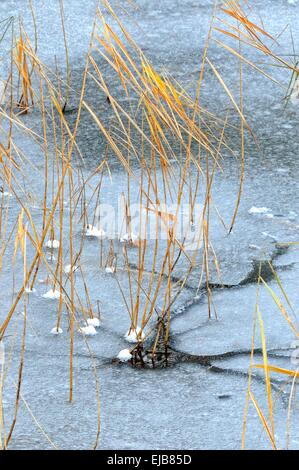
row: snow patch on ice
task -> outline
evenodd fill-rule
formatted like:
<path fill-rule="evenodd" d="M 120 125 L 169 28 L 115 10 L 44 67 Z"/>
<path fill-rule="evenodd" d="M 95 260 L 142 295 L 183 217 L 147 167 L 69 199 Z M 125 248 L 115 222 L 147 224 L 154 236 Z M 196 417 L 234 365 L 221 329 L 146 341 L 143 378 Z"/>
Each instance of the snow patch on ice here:
<path fill-rule="evenodd" d="M 71 272 L 75 272 L 78 268 L 78 266 L 73 266 L 73 267 L 69 264 L 70 265 L 66 265 L 64 269 L 65 274 L 70 274 Z"/>
<path fill-rule="evenodd" d="M 25 291 L 27 294 L 31 294 L 36 292 L 36 289 L 34 288 L 27 287 L 26 286 Z"/>
<path fill-rule="evenodd" d="M 99 328 L 101 323 L 99 319 L 100 318 L 95 317 L 93 318 L 91 318 L 87 319 L 87 324 L 90 326 L 92 326 L 96 328 Z"/>
<path fill-rule="evenodd" d="M 120 242 L 123 243 L 130 243 L 134 244 L 138 243 L 139 238 L 138 235 L 133 232 L 129 233 L 127 233 L 120 237 Z"/>
<path fill-rule="evenodd" d="M 250 208 L 248 212 L 250 214 L 269 214 L 271 211 L 272 210 L 266 207 L 258 207 L 254 206 Z"/>
<path fill-rule="evenodd" d="M 125 349 L 120 351 L 117 357 L 120 361 L 124 363 L 130 361 L 132 358 L 132 354 L 131 354 L 129 349 Z"/>
<path fill-rule="evenodd" d="M 63 334 L 63 330 L 59 327 L 60 328 L 55 327 L 51 330 L 51 334 L 54 335 L 59 335 Z"/>
<path fill-rule="evenodd" d="M 61 295 L 60 291 L 55 289 L 56 290 L 50 289 L 48 292 L 43 295 L 43 298 L 48 299 L 54 300 L 59 299 L 60 299 Z"/>
<path fill-rule="evenodd" d="M 114 266 L 108 266 L 105 268 L 105 272 L 108 274 L 114 274 L 116 270 Z"/>
<path fill-rule="evenodd" d="M 98 228 L 89 224 L 88 224 L 85 229 L 85 233 L 86 237 L 90 237 L 103 238 L 101 239 L 105 238 L 106 234 L 105 231 L 100 228 Z"/>
<path fill-rule="evenodd" d="M 97 333 L 95 327 L 92 325 L 86 325 L 88 326 L 81 327 L 79 328 L 79 332 L 86 336 L 95 336 Z"/>
<path fill-rule="evenodd" d="M 128 330 L 128 331 L 124 337 L 127 342 L 132 343 L 139 343 L 137 342 L 145 338 L 145 335 L 143 331 L 141 333 L 141 329 L 138 325 L 137 328 Z"/>
<path fill-rule="evenodd" d="M 58 249 L 60 245 L 60 242 L 57 240 L 48 240 L 45 245 L 47 248 L 52 249 Z"/>
<path fill-rule="evenodd" d="M 249 247 L 250 249 L 255 250 L 260 250 L 261 249 L 260 246 L 254 244 L 250 244 Z"/>

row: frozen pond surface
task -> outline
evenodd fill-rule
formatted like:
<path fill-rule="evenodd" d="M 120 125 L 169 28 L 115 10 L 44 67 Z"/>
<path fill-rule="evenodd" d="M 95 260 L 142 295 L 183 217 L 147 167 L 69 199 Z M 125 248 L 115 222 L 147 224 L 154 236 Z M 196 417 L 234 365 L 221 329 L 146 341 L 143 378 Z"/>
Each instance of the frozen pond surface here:
<path fill-rule="evenodd" d="M 298 127 L 299 107 L 291 104 L 285 111 L 283 99 L 289 77 L 277 67 L 270 73 L 286 86 L 283 90 L 247 67 L 244 76 L 245 111 L 260 144 L 259 149 L 250 137 L 246 141 L 246 174 L 244 192 L 236 224 L 231 235 L 211 217 L 211 238 L 219 260 L 224 288 L 219 288 L 216 273 L 212 273 L 214 309 L 211 320 L 207 319 L 207 298 L 204 289 L 197 295 L 200 266 L 192 273 L 174 311 L 171 329 L 171 345 L 178 354 L 177 364 L 162 370 L 141 370 L 112 362 L 119 352 L 127 346 L 123 337 L 129 326 L 129 319 L 115 280 L 99 269 L 99 243 L 94 240 L 86 240 L 82 266 L 90 291 L 92 302 L 100 301 L 103 320 L 97 335 L 87 340 L 94 359 L 80 333 L 75 335 L 74 404 L 68 404 L 69 353 L 68 326 L 66 315 L 61 320 L 65 335 L 54 337 L 49 333 L 55 324 L 56 304 L 41 297 L 49 288 L 41 283 L 36 285 L 37 292 L 30 297 L 28 308 L 28 330 L 21 406 L 11 447 L 17 449 L 46 448 L 75 449 L 92 447 L 97 433 L 97 407 L 94 372 L 99 378 L 101 405 L 101 435 L 99 449 L 209 449 L 240 449 L 252 334 L 252 322 L 256 299 L 257 264 L 271 259 L 295 308 L 299 303 L 298 283 L 299 257 L 295 246 L 284 250 L 278 248 L 276 243 L 298 241 L 299 215 Z M 136 0 L 136 8 L 129 7 L 130 16 L 119 13 L 134 38 L 158 70 L 166 70 L 187 87 L 195 84 L 200 67 L 200 59 L 211 16 L 212 1 Z M 65 0 L 67 35 L 72 38 L 70 49 L 73 89 L 79 91 L 95 10 L 96 1 Z M 294 368 L 290 357 L 295 337 L 267 293 L 263 290 L 260 300 L 271 364 L 284 368 Z M 48 34 L 39 38 L 39 55 L 45 63 L 53 67 L 55 55 L 59 66 L 64 72 L 64 55 L 57 0 L 51 2 L 33 1 L 39 30 Z M 299 46 L 298 28 L 299 6 L 288 5 L 287 0 L 259 0 L 254 3 L 272 36 L 278 35 L 288 24 L 292 29 L 295 51 Z M 231 219 L 238 187 L 238 167 L 230 155 L 223 163 L 224 174 L 216 174 L 212 200 L 228 225 Z M 274 406 L 278 447 L 285 448 L 286 422 L 290 381 L 274 375 Z M 78 142 L 85 158 L 84 173 L 94 167 L 103 141 L 90 119 L 83 113 Z M 212 41 L 208 54 L 234 92 L 238 84 L 238 68 L 231 56 Z M 207 108 L 224 116 L 230 102 L 209 68 L 203 95 Z M 9 420 L 13 410 L 20 345 L 18 339 L 14 345 L 6 338 L 7 349 L 14 348 L 4 393 L 4 404 Z M 126 189 L 126 175 L 112 160 L 112 182 L 106 177 L 103 182 L 105 201 L 115 204 L 119 194 Z M 247 448 L 270 448 L 254 407 L 250 405 L 248 421 Z M 27 1 L 4 1 L 0 5 L 0 19 L 21 14 L 27 29 L 32 28 Z M 11 305 L 13 292 L 4 290 L 7 279 L 12 277 L 10 264 L 4 263 L 0 277 L 0 320 L 4 319 Z M 261 374 L 257 371 L 253 386 L 256 399 L 266 410 L 266 393 Z M 91 83 L 87 90 L 87 101 L 109 116 L 106 100 L 96 96 Z M 289 447 L 299 449 L 298 410 L 297 405 L 293 413 Z M 33 173 L 28 183 L 34 202 L 39 200 L 41 182 L 38 173 Z M 292 49 L 290 34 L 287 29 L 279 39 L 280 54 L 289 54 Z M 22 304 L 6 334 L 21 334 Z M 38 168 L 40 155 L 32 148 L 26 148 L 27 155 Z M 251 207 L 267 207 L 268 213 L 249 213 Z M 238 135 L 232 128 L 230 138 L 238 146 Z M 23 274 L 15 272 L 16 292 Z M 76 107 L 77 100 L 75 91 L 69 107 Z M 134 266 L 136 256 L 132 250 L 130 260 Z M 255 347 L 262 347 L 258 333 Z M 277 285 L 272 280 L 269 285 L 277 292 Z M 133 195 L 137 198 L 138 188 L 132 188 Z M 255 60 L 255 55 L 250 51 L 249 60 Z M 23 119 L 29 125 L 31 115 Z M 14 210 L 14 201 L 11 197 L 12 215 Z M 210 355 L 206 362 L 199 359 Z M 41 426 L 52 442 L 42 433 Z"/>

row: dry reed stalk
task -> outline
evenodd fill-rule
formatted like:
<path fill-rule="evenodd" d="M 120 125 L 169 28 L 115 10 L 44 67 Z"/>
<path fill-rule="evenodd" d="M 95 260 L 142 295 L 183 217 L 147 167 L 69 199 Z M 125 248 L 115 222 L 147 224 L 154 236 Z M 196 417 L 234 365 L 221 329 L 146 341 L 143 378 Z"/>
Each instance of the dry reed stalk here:
<path fill-rule="evenodd" d="M 23 36 L 20 32 L 20 37 L 17 43 L 17 51 L 15 55 L 15 63 L 17 67 L 19 73 L 19 77 L 21 82 L 21 95 L 18 102 L 18 107 L 21 111 L 21 113 L 28 113 L 30 106 L 34 106 L 34 95 L 30 76 L 28 64 L 28 57 L 24 45 Z"/>
<path fill-rule="evenodd" d="M 20 362 L 18 374 L 18 378 L 13 418 L 7 435 L 5 438 L 4 448 L 7 449 L 13 433 L 16 424 L 19 407 L 24 364 L 25 348 L 26 333 L 27 321 L 27 300 L 25 294 L 24 299 L 24 307 L 23 318 L 24 316 L 23 327 L 21 349 Z M 21 251 L 23 258 L 23 269 L 24 273 L 23 280 L 24 278 L 23 284 L 24 290 L 26 289 L 28 276 L 27 275 L 27 254 L 26 239 L 27 229 L 23 225 L 23 210 L 19 216 L 19 220 L 17 237 L 15 243 L 15 250 L 14 255 L 15 257 L 18 247 L 20 246 Z"/>
<path fill-rule="evenodd" d="M 64 43 L 66 60 L 67 74 L 67 88 L 65 98 L 65 103 L 62 109 L 63 112 L 65 112 L 68 103 L 69 97 L 69 93 L 71 86 L 71 73 L 69 57 L 69 53 L 68 44 L 65 25 L 65 20 L 64 5 L 63 0 L 59 0 L 60 10 L 61 23 L 62 27 Z"/>

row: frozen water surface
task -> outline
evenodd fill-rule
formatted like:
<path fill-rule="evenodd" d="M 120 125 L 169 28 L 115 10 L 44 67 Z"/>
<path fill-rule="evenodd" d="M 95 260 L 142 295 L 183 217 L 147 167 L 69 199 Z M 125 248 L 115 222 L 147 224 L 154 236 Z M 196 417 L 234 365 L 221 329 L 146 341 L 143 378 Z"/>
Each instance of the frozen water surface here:
<path fill-rule="evenodd" d="M 248 67 L 244 67 L 244 105 L 245 113 L 259 143 L 259 148 L 249 135 L 246 139 L 246 177 L 239 213 L 233 232 L 229 235 L 218 219 L 219 211 L 226 225 L 230 223 L 236 201 L 239 167 L 231 154 L 224 155 L 223 172 L 216 173 L 212 197 L 211 238 L 222 272 L 222 287 L 215 270 L 211 272 L 213 303 L 211 319 L 207 318 L 207 298 L 203 283 L 199 286 L 201 266 L 196 266 L 174 308 L 171 330 L 171 346 L 182 360 L 167 369 L 159 370 L 134 369 L 128 364 L 119 365 L 112 360 L 127 346 L 124 336 L 131 323 L 115 278 L 100 268 L 100 243 L 108 250 L 107 242 L 86 238 L 80 265 L 89 288 L 92 303 L 100 305 L 101 323 L 94 337 L 84 337 L 76 330 L 87 325 L 80 319 L 76 322 L 74 366 L 74 403 L 68 403 L 69 357 L 68 315 L 63 309 L 61 322 L 62 334 L 50 335 L 57 318 L 57 300 L 47 300 L 42 297 L 52 286 L 38 282 L 28 300 L 28 329 L 21 405 L 11 448 L 32 449 L 53 447 L 74 449 L 93 447 L 97 431 L 97 405 L 95 373 L 99 380 L 101 407 L 101 433 L 99 448 L 122 449 L 150 448 L 173 449 L 236 449 L 240 447 L 257 287 L 257 265 L 271 259 L 296 310 L 298 303 L 298 251 L 295 247 L 279 249 L 276 243 L 298 241 L 299 214 L 298 133 L 298 105 L 290 104 L 285 110 L 283 101 L 289 76 L 279 68 L 273 68 L 270 73 L 286 87 L 275 86 Z M 128 6 L 128 13 L 118 12 L 133 37 L 158 70 L 168 72 L 190 90 L 194 89 L 200 68 L 200 60 L 209 26 L 213 2 L 188 0 L 178 1 L 137 0 L 134 6 Z M 66 28 L 69 39 L 73 92 L 70 99 L 68 118 L 72 124 L 89 42 L 96 1 L 65 0 Z M 261 290 L 260 302 L 269 352 L 269 364 L 295 370 L 291 349 L 295 337 L 266 291 Z M 58 66 L 64 75 L 65 62 L 59 13 L 59 2 L 34 1 L 39 38 L 39 54 L 44 63 L 53 68 L 56 56 Z M 298 23 L 299 7 L 286 0 L 259 1 L 254 4 L 272 35 L 278 35 L 289 25 L 279 39 L 280 54 L 289 54 L 291 49 L 290 27 L 293 34 L 295 50 L 299 47 Z M 20 303 L 5 339 L 6 350 L 13 352 L 4 391 L 4 405 L 9 423 L 13 410 L 24 306 Z M 84 158 L 83 174 L 96 167 L 104 150 L 104 141 L 87 113 L 83 113 L 78 139 Z M 27 187 L 32 199 L 32 215 L 37 219 L 41 214 L 40 199 L 43 166 L 41 150 L 23 138 L 22 147 L 28 158 L 37 168 L 28 176 Z M 273 373 L 277 441 L 280 448 L 286 447 L 286 420 L 290 381 Z M 223 117 L 231 104 L 211 70 L 207 68 L 202 92 L 205 107 Z M 1 321 L 5 318 L 22 280 L 23 271 L 16 260 L 14 292 L 7 292 L 6 285 L 12 286 L 11 252 L 7 252 L 0 276 Z M 208 56 L 221 72 L 232 92 L 238 93 L 238 62 L 212 41 Z M 116 206 L 118 195 L 127 188 L 126 176 L 115 159 L 111 158 L 112 180 L 105 176 L 103 180 L 103 201 Z M 0 5 L 0 19 L 20 15 L 33 39 L 32 18 L 25 0 L 13 1 L 3 0 Z M 268 448 L 269 444 L 254 408 L 249 406 L 247 448 Z M 97 94 L 93 82 L 88 83 L 86 100 L 101 112 L 106 123 L 110 122 L 111 114 L 105 98 Z M 257 369 L 253 386 L 256 400 L 266 410 L 266 392 L 261 373 Z M 299 435 L 297 426 L 291 426 L 289 447 L 298 449 Z M 239 148 L 239 133 L 230 127 L 228 134 L 231 144 Z M 12 195 L 9 225 L 14 223 L 18 210 Z M 117 277 L 127 292 L 127 278 L 120 265 Z M 137 250 L 130 249 L 128 255 L 133 268 L 137 261 Z M 111 93 L 125 103 L 119 87 L 111 85 Z M 76 269 L 76 289 L 82 292 L 84 287 Z M 75 226 L 75 240 L 80 241 L 83 225 Z M 177 265 L 177 276 L 184 272 L 185 262 L 182 258 Z M 46 255 L 50 266 L 54 266 L 51 257 L 58 255 L 50 250 Z M 262 347 L 257 323 L 255 346 Z M 132 198 L 137 200 L 139 188 L 132 184 Z M 151 266 L 151 251 L 147 249 L 146 268 Z M 269 276 L 270 287 L 278 294 L 277 284 Z M 27 126 L 35 116 L 34 112 L 23 119 Z M 46 269 L 42 266 L 37 279 L 45 279 Z M 254 62 L 256 54 L 249 50 L 245 56 Z M 198 358 L 209 356 L 208 362 L 202 364 Z M 4 50 L 10 45 L 4 40 L 1 46 Z M 146 328 L 150 336 L 152 326 L 149 322 Z M 88 196 L 92 195 L 92 188 L 86 188 Z M 65 254 L 64 267 L 70 263 Z M 255 361 L 263 362 L 260 353 Z M 266 207 L 268 211 L 250 209 Z M 296 409 L 291 421 L 296 422 Z M 296 316 L 291 319 L 298 326 Z M 0 70 L 5 70 L 5 60 Z"/>

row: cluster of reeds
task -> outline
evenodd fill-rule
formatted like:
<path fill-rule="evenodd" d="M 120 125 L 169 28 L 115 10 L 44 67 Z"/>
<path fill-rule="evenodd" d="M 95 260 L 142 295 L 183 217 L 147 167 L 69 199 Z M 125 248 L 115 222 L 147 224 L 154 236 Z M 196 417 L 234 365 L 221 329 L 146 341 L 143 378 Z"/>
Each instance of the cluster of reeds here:
<path fill-rule="evenodd" d="M 194 267 L 199 268 L 198 281 L 199 287 L 204 281 L 209 301 L 209 317 L 211 313 L 211 291 L 209 285 L 209 273 L 211 260 L 219 271 L 217 260 L 209 235 L 209 224 L 211 195 L 215 173 L 221 166 L 220 158 L 223 145 L 230 151 L 225 138 L 227 119 L 222 121 L 211 115 L 200 103 L 201 90 L 206 64 L 211 64 L 207 56 L 211 30 L 207 39 L 194 100 L 182 86 L 169 76 L 157 72 L 122 24 L 109 3 L 105 1 L 97 13 L 91 51 L 88 57 L 88 78 L 94 82 L 99 94 L 106 96 L 113 111 L 112 130 L 108 128 L 104 118 L 84 98 L 82 105 L 89 112 L 128 175 L 128 191 L 126 197 L 126 208 L 130 206 L 130 188 L 132 180 L 139 188 L 140 215 L 145 208 L 145 220 L 140 220 L 140 228 L 153 214 L 156 220 L 157 232 L 154 243 L 150 243 L 139 234 L 131 234 L 130 215 L 126 209 L 125 222 L 128 239 L 138 252 L 135 278 L 132 272 L 126 245 L 123 252 L 130 288 L 130 297 L 128 302 L 123 295 L 131 321 L 131 331 L 138 331 L 138 348 L 142 347 L 144 330 L 155 316 L 156 338 L 150 351 L 154 359 L 157 346 L 163 344 L 167 353 L 171 315 L 174 303 L 183 289 Z M 200 225 L 201 239 L 191 252 L 187 248 L 188 233 L 179 239 L 175 234 L 183 203 L 189 206 L 189 229 Z M 242 190 L 244 155 L 243 148 L 240 190 L 231 223 L 227 229 L 231 231 L 235 222 Z M 114 81 L 108 80 L 99 64 L 102 60 L 109 64 Z M 246 122 L 242 112 L 242 106 L 235 105 L 241 117 L 241 134 L 243 142 Z M 176 281 L 176 268 L 180 260 L 184 264 L 185 270 Z M 114 84 L 118 81 L 123 90 L 123 100 L 116 95 Z M 166 234 L 166 242 L 162 244 L 157 233 L 162 229 Z M 157 306 L 157 299 L 162 287 L 162 280 L 165 287 L 163 297 Z M 144 262 L 150 249 L 153 254 L 149 266 Z M 195 205 L 200 202 L 202 208 L 201 213 L 195 215 Z M 113 21 L 108 23 L 104 14 L 108 12 Z M 137 292 L 133 295 L 132 283 L 137 283 Z M 170 206 L 176 207 L 173 213 L 167 211 Z M 215 70 L 218 78 L 222 82 L 219 73 Z M 140 303 L 142 296 L 146 301 Z"/>

